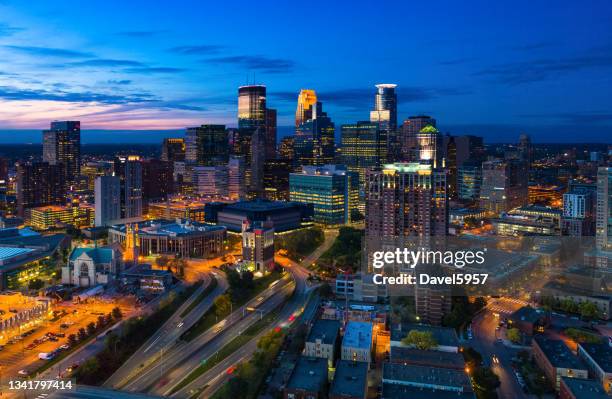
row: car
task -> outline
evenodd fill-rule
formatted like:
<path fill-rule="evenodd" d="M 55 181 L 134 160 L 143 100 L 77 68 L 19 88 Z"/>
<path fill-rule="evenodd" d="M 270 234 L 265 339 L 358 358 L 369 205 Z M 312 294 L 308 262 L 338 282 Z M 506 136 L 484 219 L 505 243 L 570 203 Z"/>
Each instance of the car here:
<path fill-rule="evenodd" d="M 492 363 L 495 364 L 499 364 L 500 362 L 498 357 L 496 356 L 498 355 L 493 354 L 492 357 Z"/>
<path fill-rule="evenodd" d="M 53 342 L 56 342 L 60 340 L 56 337 L 50 337 L 49 340 Z"/>
<path fill-rule="evenodd" d="M 54 334 L 56 337 L 63 338 L 66 336 L 65 333 L 56 333 Z"/>
<path fill-rule="evenodd" d="M 60 346 L 59 349 L 64 350 L 66 350 L 70 348 L 71 347 L 67 344 L 64 344 Z"/>
<path fill-rule="evenodd" d="M 24 376 L 28 376 L 29 374 L 29 372 L 27 370 L 23 369 L 19 371 L 18 370 L 18 374 Z"/>

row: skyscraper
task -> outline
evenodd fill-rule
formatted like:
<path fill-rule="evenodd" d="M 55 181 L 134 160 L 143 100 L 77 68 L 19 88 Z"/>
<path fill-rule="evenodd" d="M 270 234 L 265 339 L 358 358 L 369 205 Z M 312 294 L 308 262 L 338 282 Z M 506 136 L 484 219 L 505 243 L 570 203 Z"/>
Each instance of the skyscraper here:
<path fill-rule="evenodd" d="M 527 165 L 525 161 L 514 159 L 508 160 L 495 160 L 482 163 L 482 182 L 480 192 L 480 207 L 490 213 L 498 215 L 502 212 L 507 212 L 514 208 L 526 205 L 528 202 L 528 180 Z"/>
<path fill-rule="evenodd" d="M 294 163 L 295 157 L 294 145 L 295 143 L 295 136 L 287 136 L 282 138 L 279 147 L 279 157 L 282 159 L 289 160 Z"/>
<path fill-rule="evenodd" d="M 161 159 L 163 161 L 172 161 L 170 162 L 185 161 L 185 154 L 186 150 L 185 141 L 183 138 L 164 138 L 162 146 L 162 150 Z"/>
<path fill-rule="evenodd" d="M 597 174 L 597 198 L 596 221 L 596 245 L 598 249 L 605 251 L 612 251 L 612 167 L 599 167 Z"/>
<path fill-rule="evenodd" d="M 121 199 L 120 178 L 117 176 L 100 176 L 95 179 L 95 187 L 94 191 L 95 199 L 95 226 L 107 226 L 111 221 L 121 219 Z"/>
<path fill-rule="evenodd" d="M 301 89 L 298 98 L 295 121 L 295 125 L 296 129 L 301 125 L 308 120 L 312 119 L 313 115 L 313 108 L 317 102 L 317 97 L 315 91 L 310 89 Z"/>
<path fill-rule="evenodd" d="M 484 161 L 486 156 L 485 149 L 482 137 L 470 135 L 465 135 L 463 136 L 455 136 L 454 140 L 456 147 L 456 163 L 458 168 L 462 166 L 466 161 L 472 160 L 480 163 Z"/>
<path fill-rule="evenodd" d="M 265 161 L 264 168 L 264 198 L 273 201 L 289 201 L 289 176 L 292 169 L 292 161 L 285 159 L 269 159 Z"/>
<path fill-rule="evenodd" d="M 322 165 L 332 163 L 334 158 L 335 125 L 325 112 L 322 111 L 322 103 L 318 102 L 310 108 L 311 118 L 300 124 L 296 129 L 296 134 L 294 138 L 294 149 L 297 165 Z"/>
<path fill-rule="evenodd" d="M 142 165 L 139 156 L 130 156 L 126 157 L 119 157 L 115 159 L 114 168 L 114 175 L 119 177 L 120 181 L 120 193 L 121 215 L 121 219 L 137 218 L 141 217 L 143 213 L 142 188 Z"/>
<path fill-rule="evenodd" d="M 206 197 L 213 199 L 223 199 L 228 197 L 229 193 L 228 189 L 229 177 L 229 170 L 227 165 L 220 165 L 216 166 L 200 166 L 194 167 L 193 172 L 194 193 Z"/>
<path fill-rule="evenodd" d="M 185 157 L 186 161 L 192 162 L 200 166 L 212 166 L 226 164 L 229 156 L 229 149 L 227 133 L 224 125 L 209 124 L 198 127 L 187 128 L 185 141 L 186 149 Z"/>
<path fill-rule="evenodd" d="M 80 172 L 80 121 L 55 121 L 51 122 L 50 129 L 43 131 L 43 162 L 47 162 L 51 165 L 60 165 L 66 184 L 74 184 Z"/>
<path fill-rule="evenodd" d="M 448 228 L 448 202 L 445 172 L 434 168 L 431 164 L 409 163 L 385 164 L 382 169 L 368 171 L 366 186 L 366 236 L 375 239 L 433 236 L 446 236 Z"/>
<path fill-rule="evenodd" d="M 347 166 L 349 170 L 359 173 L 359 178 L 362 185 L 365 181 L 366 169 L 383 165 L 386 161 L 387 157 L 386 132 L 380 129 L 378 124 L 366 121 L 360 121 L 354 124 L 346 124 L 341 126 L 341 163 Z"/>
<path fill-rule="evenodd" d="M 248 195 L 251 198 L 264 198 L 264 175 L 265 151 L 266 141 L 265 130 L 262 128 L 257 128 L 252 136 L 251 143 L 250 183 Z"/>
<path fill-rule="evenodd" d="M 174 192 L 174 178 L 173 174 L 174 170 L 173 166 L 174 166 L 173 162 L 167 161 L 161 161 L 157 159 L 149 159 L 141 162 L 142 168 L 142 197 L 147 202 L 151 200 L 164 199 Z"/>
<path fill-rule="evenodd" d="M 231 156 L 228 165 L 228 196 L 230 200 L 242 200 L 246 198 L 245 164 L 244 162 L 244 158 L 239 156 Z"/>
<path fill-rule="evenodd" d="M 259 127 L 265 127 L 266 119 L 266 86 L 262 85 L 249 85 L 239 87 L 238 102 L 238 123 L 240 129 L 255 129 Z"/>
<path fill-rule="evenodd" d="M 411 162 L 419 161 L 419 155 L 417 135 L 421 132 L 422 129 L 428 126 L 436 127 L 436 120 L 428 116 L 420 115 L 422 116 L 412 116 L 404 121 L 399 136 L 400 145 L 403 160 Z"/>
<path fill-rule="evenodd" d="M 478 200 L 480 196 L 480 191 L 482 179 L 482 163 L 474 161 L 466 161 L 457 170 L 457 184 L 458 198 L 462 200 Z"/>
<path fill-rule="evenodd" d="M 376 84 L 377 89 L 375 99 L 374 108 L 370 113 L 370 122 L 377 123 L 380 129 L 386 131 L 387 141 L 387 151 L 389 160 L 395 160 L 399 155 L 399 150 L 397 132 L 397 105 L 396 84 Z"/>
<path fill-rule="evenodd" d="M 277 127 L 277 110 L 268 108 L 266 110 L 266 124 L 265 128 L 266 132 L 265 137 L 265 155 L 266 159 L 272 159 L 276 158 Z"/>
<path fill-rule="evenodd" d="M 18 163 L 16 166 L 16 186 L 18 213 L 21 217 L 25 216 L 27 209 L 47 205 L 62 204 L 66 202 L 65 193 L 64 170 L 60 164 L 51 165 L 47 162 L 36 162 L 32 163 Z"/>

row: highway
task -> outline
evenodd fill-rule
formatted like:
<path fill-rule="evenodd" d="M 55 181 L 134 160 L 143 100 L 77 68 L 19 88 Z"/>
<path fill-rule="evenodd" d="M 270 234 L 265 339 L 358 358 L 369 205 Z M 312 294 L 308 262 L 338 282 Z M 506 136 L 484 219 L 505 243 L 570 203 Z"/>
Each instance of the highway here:
<path fill-rule="evenodd" d="M 69 391 L 56 391 L 47 395 L 43 393 L 36 396 L 36 399 L 101 399 L 156 399 L 161 397 L 146 394 L 136 393 L 130 393 L 98 387 L 83 386 L 79 385 L 76 389 Z"/>
<path fill-rule="evenodd" d="M 208 295 L 188 313 L 184 318 L 180 315 L 195 301 L 211 282 L 211 277 L 208 273 L 205 276 L 206 281 L 194 293 L 155 334 L 154 334 L 105 382 L 104 386 L 119 388 L 129 381 L 130 379 L 147 365 L 152 364 L 163 352 L 167 352 L 178 340 L 181 334 L 185 332 L 199 320 L 213 304 L 215 299 L 226 291 L 229 286 L 223 272 L 218 271 L 212 271 L 213 276 L 217 281 L 217 285 L 212 292 Z"/>
<path fill-rule="evenodd" d="M 222 341 L 237 331 L 244 330 L 261 316 L 247 313 L 247 308 L 259 308 L 270 298 L 292 282 L 285 276 L 275 285 L 266 289 L 243 306 L 235 310 L 226 318 L 222 320 L 205 332 L 189 342 L 180 341 L 167 352 L 161 352 L 158 360 L 151 364 L 138 370 L 137 374 L 128 383 L 114 387 L 133 392 L 145 392 L 156 389 L 160 385 L 166 385 L 170 382 L 177 382 L 186 376 L 192 370 L 188 367 L 195 367 L 202 359 L 207 357 L 207 347 L 209 343 Z"/>

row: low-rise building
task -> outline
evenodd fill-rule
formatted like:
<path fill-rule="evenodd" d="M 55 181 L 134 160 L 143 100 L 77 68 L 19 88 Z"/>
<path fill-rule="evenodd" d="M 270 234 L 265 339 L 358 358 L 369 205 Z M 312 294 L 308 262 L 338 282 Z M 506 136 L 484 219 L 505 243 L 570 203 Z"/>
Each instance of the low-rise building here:
<path fill-rule="evenodd" d="M 465 362 L 463 357 L 464 356 L 457 352 L 447 352 L 432 350 L 422 350 L 414 348 L 398 346 L 392 346 L 390 353 L 390 362 L 438 368 L 446 368 L 458 370 L 465 370 Z"/>
<path fill-rule="evenodd" d="M 361 361 L 369 363 L 371 362 L 373 330 L 372 323 L 364 322 L 351 321 L 347 323 L 342 343 L 341 354 L 342 360 Z"/>
<path fill-rule="evenodd" d="M 231 204 L 223 204 L 217 203 L 208 205 L 206 212 L 206 222 L 213 223 L 224 226 L 230 231 L 237 232 L 241 232 L 243 223 L 246 219 L 251 222 L 263 222 L 270 221 L 274 224 L 275 231 L 280 232 L 288 231 L 300 228 L 312 221 L 313 211 L 312 205 L 290 202 L 257 200 L 252 201 L 242 201 Z"/>
<path fill-rule="evenodd" d="M 154 219 L 165 219 L 169 220 L 182 219 L 189 219 L 190 221 L 205 223 L 205 211 L 206 203 L 201 201 L 175 198 L 167 201 L 150 203 L 148 205 L 148 216 Z"/>
<path fill-rule="evenodd" d="M 107 284 L 116 278 L 120 268 L 120 258 L 118 250 L 108 247 L 102 248 L 75 248 L 71 253 L 67 265 L 62 268 L 62 284 L 67 284 L 79 287 L 91 287 L 103 284 Z"/>
<path fill-rule="evenodd" d="M 304 356 L 324 358 L 328 359 L 328 366 L 333 367 L 335 359 L 340 327 L 340 322 L 336 320 L 318 319 L 313 325 L 306 339 L 304 352 Z"/>
<path fill-rule="evenodd" d="M 516 328 L 523 334 L 530 336 L 534 335 L 536 333 L 543 332 L 550 323 L 550 317 L 548 313 L 542 310 L 535 309 L 529 306 L 524 306 L 512 313 L 508 318 L 508 328 Z"/>
<path fill-rule="evenodd" d="M 550 339 L 542 336 L 536 336 L 532 341 L 533 355 L 535 362 L 542 370 L 558 392 L 560 388 L 561 377 L 578 378 L 588 379 L 588 371 L 584 363 L 579 360 L 561 340 Z"/>
<path fill-rule="evenodd" d="M 29 216 L 28 223 L 35 228 L 45 230 L 61 225 L 72 225 L 76 227 L 84 227 L 93 226 L 95 214 L 93 207 L 84 205 L 74 206 L 67 206 L 52 205 L 29 209 Z"/>
<path fill-rule="evenodd" d="M 453 352 L 457 353 L 459 350 L 459 340 L 457 336 L 456 331 L 452 328 L 437 326 L 433 326 L 425 324 L 400 323 L 393 326 L 391 330 L 391 339 L 390 344 L 391 348 L 396 347 L 408 347 L 401 342 L 407 335 L 410 331 L 414 330 L 422 332 L 429 332 L 436 341 L 438 345 L 434 350 L 446 352 Z"/>
<path fill-rule="evenodd" d="M 368 363 L 364 362 L 347 360 L 339 360 L 336 369 L 331 387 L 329 393 L 329 399 L 366 399 L 367 395 L 368 381 Z"/>
<path fill-rule="evenodd" d="M 150 264 L 140 264 L 127 270 L 122 273 L 122 278 L 125 284 L 136 284 L 141 291 L 156 293 L 162 292 L 169 288 L 172 284 L 172 273 L 166 270 L 152 269 Z"/>
<path fill-rule="evenodd" d="M 320 399 L 326 397 L 328 386 L 328 375 L 327 360 L 323 358 L 301 356 L 298 360 L 293 370 L 285 387 L 283 395 L 283 399 Z"/>
<path fill-rule="evenodd" d="M 579 343 L 577 351 L 579 357 L 586 365 L 593 378 L 595 378 L 603 387 L 608 394 L 612 391 L 612 348 L 607 344 L 601 344 Z"/>
<path fill-rule="evenodd" d="M 576 378 L 561 377 L 561 380 L 559 394 L 559 399 L 608 399 L 610 398 L 598 381 Z"/>
<path fill-rule="evenodd" d="M 382 380 L 383 384 L 394 385 L 419 389 L 431 389 L 437 392 L 440 391 L 452 392 L 459 397 L 463 393 L 473 393 L 472 385 L 468 376 L 464 371 L 455 370 L 446 368 L 438 368 L 396 363 L 383 363 L 383 367 Z M 439 396 L 435 394 L 430 396 L 436 398 Z M 409 394 L 405 398 L 413 398 Z"/>

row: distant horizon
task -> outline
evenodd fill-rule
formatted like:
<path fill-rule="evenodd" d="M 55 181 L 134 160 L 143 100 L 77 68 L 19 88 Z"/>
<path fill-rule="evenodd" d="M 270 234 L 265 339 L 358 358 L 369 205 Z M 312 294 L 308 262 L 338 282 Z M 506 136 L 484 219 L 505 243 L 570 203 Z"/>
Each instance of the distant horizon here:
<path fill-rule="evenodd" d="M 553 126 L 546 130 L 548 134 L 532 134 L 515 126 L 501 126 L 448 125 L 446 130 L 442 124 L 440 131 L 444 134 L 449 134 L 453 136 L 472 135 L 483 137 L 485 144 L 510 144 L 517 143 L 520 133 L 528 133 L 533 144 L 610 144 L 610 140 L 598 139 L 595 131 L 590 134 L 576 130 L 576 134 L 558 135 L 551 134 L 560 128 Z M 165 137 L 171 138 L 184 137 L 186 127 L 173 129 L 81 129 L 82 144 L 160 144 Z M 0 129 L 0 144 L 42 144 L 42 129 Z M 277 143 L 284 137 L 294 134 L 295 126 L 278 126 Z M 336 126 L 336 144 L 340 144 L 340 126 Z M 581 141 L 569 140 L 576 137 L 582 137 Z M 498 133 L 482 134 L 481 131 L 489 132 L 493 131 Z M 562 138 L 559 140 L 551 140 L 551 137 Z M 232 128 L 236 126 L 226 126 Z"/>

